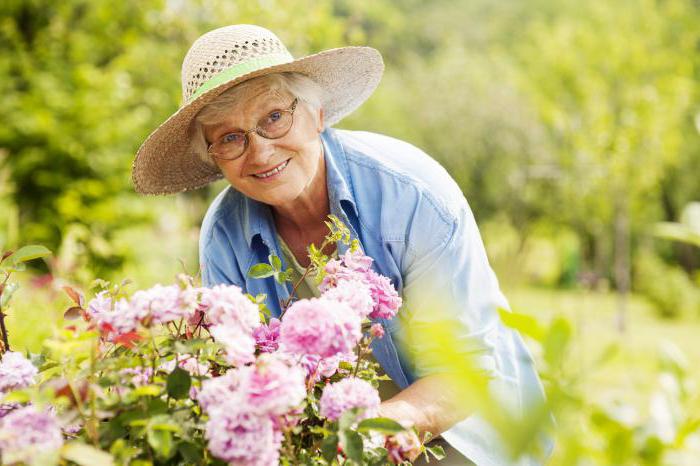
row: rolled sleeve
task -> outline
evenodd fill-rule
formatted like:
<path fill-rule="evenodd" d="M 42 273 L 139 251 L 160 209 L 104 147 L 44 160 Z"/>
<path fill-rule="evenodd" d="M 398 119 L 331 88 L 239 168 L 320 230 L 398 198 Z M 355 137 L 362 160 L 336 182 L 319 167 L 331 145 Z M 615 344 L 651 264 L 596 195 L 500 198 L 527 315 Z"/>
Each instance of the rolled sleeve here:
<path fill-rule="evenodd" d="M 400 317 L 402 326 L 410 326 L 412 334 L 421 328 L 448 320 L 450 327 L 450 338 L 456 338 L 458 342 L 450 342 L 449 349 L 466 358 L 471 358 L 476 367 L 485 371 L 489 377 L 489 389 L 496 402 L 518 416 L 525 415 L 527 408 L 543 402 L 543 391 L 531 356 L 518 333 L 502 325 L 498 309 L 508 309 L 508 302 L 500 290 L 496 276 L 491 268 L 473 215 L 465 201 L 456 215 L 450 217 L 433 208 L 425 208 L 420 221 L 411 229 L 406 248 L 408 253 L 404 275 L 404 315 Z M 514 463 L 507 458 L 506 451 L 496 432 L 477 412 L 442 435 L 466 456 L 480 465 L 538 464 L 529 457 Z M 440 354 L 445 351 L 440 339 L 413 338 L 403 346 L 413 364 L 415 375 L 419 377 L 451 370 L 441 364 Z M 428 353 L 439 357 L 424 357 Z"/>

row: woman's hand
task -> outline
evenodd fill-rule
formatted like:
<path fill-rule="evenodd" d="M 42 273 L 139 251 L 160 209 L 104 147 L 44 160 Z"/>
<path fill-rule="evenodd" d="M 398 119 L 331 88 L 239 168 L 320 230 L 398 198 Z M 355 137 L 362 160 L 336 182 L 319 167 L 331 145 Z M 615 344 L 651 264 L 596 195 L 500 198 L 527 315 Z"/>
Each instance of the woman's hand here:
<path fill-rule="evenodd" d="M 434 437 L 439 435 L 469 415 L 467 407 L 460 403 L 448 380 L 443 376 L 436 374 L 421 378 L 392 398 L 381 403 L 379 410 L 379 416 L 393 419 L 401 423 L 415 426 L 421 438 L 429 431 Z"/>

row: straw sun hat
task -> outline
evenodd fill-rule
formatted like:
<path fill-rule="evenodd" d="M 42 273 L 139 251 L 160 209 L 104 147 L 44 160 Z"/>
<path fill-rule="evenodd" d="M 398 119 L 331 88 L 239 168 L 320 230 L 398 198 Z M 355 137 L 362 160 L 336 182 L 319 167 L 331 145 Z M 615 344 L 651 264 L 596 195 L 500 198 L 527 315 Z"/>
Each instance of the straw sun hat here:
<path fill-rule="evenodd" d="M 325 123 L 329 126 L 337 122 L 360 106 L 377 87 L 383 71 L 383 61 L 378 51 L 369 47 L 347 47 L 331 49 L 295 60 L 276 35 L 264 28 L 251 25 L 233 25 L 210 31 L 196 40 L 185 57 L 182 67 L 182 81 L 183 103 L 177 111 L 148 136 L 137 152 L 133 165 L 132 176 L 136 191 L 143 194 L 168 194 L 199 188 L 222 177 L 221 171 L 207 164 L 190 151 L 189 128 L 197 113 L 224 91 L 246 80 L 271 73 L 286 72 L 297 72 L 312 78 L 325 91 L 322 102 Z"/>

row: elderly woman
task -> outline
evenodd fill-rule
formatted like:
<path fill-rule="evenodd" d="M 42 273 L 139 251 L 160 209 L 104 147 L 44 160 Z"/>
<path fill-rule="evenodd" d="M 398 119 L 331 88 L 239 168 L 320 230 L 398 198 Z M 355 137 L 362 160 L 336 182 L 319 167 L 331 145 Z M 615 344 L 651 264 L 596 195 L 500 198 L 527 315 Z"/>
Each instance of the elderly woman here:
<path fill-rule="evenodd" d="M 389 277 L 404 298 L 403 320 L 422 324 L 434 318 L 428 288 L 439 294 L 461 329 L 455 334 L 465 353 L 474 351 L 474 342 L 478 343 L 480 365 L 488 371 L 505 401 L 521 409 L 542 399 L 542 391 L 530 356 L 519 336 L 500 323 L 497 308 L 508 307 L 489 264 L 472 214 L 458 186 L 438 163 L 410 144 L 378 134 L 337 130 L 330 127 L 357 108 L 375 90 L 384 69 L 379 52 L 367 47 L 348 47 L 330 50 L 295 60 L 272 32 L 256 26 L 238 25 L 218 29 L 201 36 L 190 49 L 182 66 L 183 107 L 147 138 L 134 161 L 133 178 L 137 192 L 152 194 L 172 193 L 201 187 L 223 176 L 230 184 L 212 203 L 201 228 L 200 257 L 204 284 L 236 284 L 251 294 L 266 293 L 273 313 L 279 315 L 279 304 L 290 295 L 290 289 L 271 280 L 251 279 L 247 273 L 252 264 L 266 261 L 269 254 L 277 255 L 298 272 L 308 265 L 307 246 L 321 244 L 328 230 L 324 222 L 331 213 L 346 223 L 380 274 Z M 452 464 L 509 465 L 495 432 L 479 414 L 469 415 L 438 389 L 439 377 L 429 366 L 412 363 L 408 350 L 396 343 L 403 338 L 401 325 L 379 320 L 387 328 L 386 336 L 374 342 L 373 355 L 394 383 L 394 393 L 383 387 L 382 415 L 415 424 L 419 430 L 440 434 L 454 449 L 447 454 Z M 318 295 L 315 283 L 308 280 L 300 290 L 300 296 Z"/>

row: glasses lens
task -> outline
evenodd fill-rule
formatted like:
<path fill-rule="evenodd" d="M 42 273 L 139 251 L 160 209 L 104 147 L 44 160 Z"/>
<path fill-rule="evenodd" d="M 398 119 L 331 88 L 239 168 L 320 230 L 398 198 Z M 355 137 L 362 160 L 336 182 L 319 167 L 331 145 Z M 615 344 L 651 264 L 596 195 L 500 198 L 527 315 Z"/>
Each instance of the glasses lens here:
<path fill-rule="evenodd" d="M 244 152 L 246 144 L 246 135 L 241 132 L 233 132 L 225 135 L 216 143 L 212 147 L 212 152 L 214 156 L 223 159 L 234 159 L 240 156 Z"/>
<path fill-rule="evenodd" d="M 288 132 L 292 124 L 293 117 L 291 112 L 283 110 L 277 110 L 270 113 L 258 122 L 258 134 L 266 138 L 273 139 L 282 137 Z"/>

